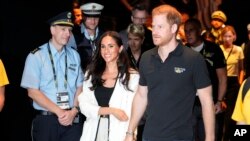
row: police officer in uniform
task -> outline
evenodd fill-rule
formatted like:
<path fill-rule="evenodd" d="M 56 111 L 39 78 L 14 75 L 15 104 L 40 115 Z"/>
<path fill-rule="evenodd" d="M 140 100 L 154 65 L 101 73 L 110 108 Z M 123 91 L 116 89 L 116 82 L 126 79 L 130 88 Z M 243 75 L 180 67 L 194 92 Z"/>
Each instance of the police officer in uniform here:
<path fill-rule="evenodd" d="M 83 74 L 80 65 L 80 57 L 76 50 L 66 45 L 72 33 L 73 24 L 71 20 L 71 12 L 64 12 L 48 20 L 52 37 L 47 43 L 46 43 L 34 50 L 27 56 L 24 69 L 21 83 L 21 87 L 27 89 L 28 95 L 33 101 L 33 106 L 37 114 L 33 120 L 32 125 L 32 140 L 39 141 L 79 141 L 82 131 L 83 124 L 79 118 L 78 112 L 79 112 L 77 97 L 82 90 L 83 78 Z"/>
<path fill-rule="evenodd" d="M 98 26 L 101 13 L 101 11 L 104 7 L 104 6 L 97 3 L 87 3 L 85 4 L 84 4 L 80 7 L 83 12 L 83 22 L 81 25 L 81 33 L 72 33 L 75 35 L 72 37 L 70 37 L 75 39 L 75 41 L 71 39 L 70 41 L 70 45 L 76 47 L 80 55 L 81 61 L 81 63 L 83 71 L 85 71 L 87 66 L 91 61 L 97 46 L 96 44 L 99 38 L 103 33 L 103 32 Z"/>

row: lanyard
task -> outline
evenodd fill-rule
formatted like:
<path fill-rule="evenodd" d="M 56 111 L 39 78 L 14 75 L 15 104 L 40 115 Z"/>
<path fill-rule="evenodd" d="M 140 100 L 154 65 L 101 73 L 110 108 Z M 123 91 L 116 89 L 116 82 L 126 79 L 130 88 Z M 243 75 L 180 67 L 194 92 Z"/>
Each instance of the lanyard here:
<path fill-rule="evenodd" d="M 58 90 L 58 85 L 56 71 L 55 70 L 54 63 L 52 55 L 50 48 L 49 42 L 47 46 L 49 54 L 52 67 L 54 79 L 55 85 Z M 65 50 L 65 73 L 64 78 L 65 76 L 64 84 L 65 90 L 67 87 L 67 55 Z"/>
<path fill-rule="evenodd" d="M 234 46 L 233 46 L 230 51 L 226 59 L 226 61 L 227 61 L 231 54 Z"/>

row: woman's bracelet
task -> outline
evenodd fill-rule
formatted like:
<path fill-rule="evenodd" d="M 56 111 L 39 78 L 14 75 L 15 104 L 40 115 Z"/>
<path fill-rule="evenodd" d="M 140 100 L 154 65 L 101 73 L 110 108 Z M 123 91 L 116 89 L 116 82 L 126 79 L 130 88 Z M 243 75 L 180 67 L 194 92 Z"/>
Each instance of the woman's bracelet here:
<path fill-rule="evenodd" d="M 134 136 L 134 133 L 129 131 L 128 132 L 127 130 L 126 135 Z"/>

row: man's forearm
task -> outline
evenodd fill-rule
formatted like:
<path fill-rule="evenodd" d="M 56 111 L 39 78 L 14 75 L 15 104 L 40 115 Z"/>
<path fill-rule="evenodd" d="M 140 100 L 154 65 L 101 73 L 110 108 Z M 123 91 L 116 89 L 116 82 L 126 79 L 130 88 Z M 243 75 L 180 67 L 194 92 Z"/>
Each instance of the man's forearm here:
<path fill-rule="evenodd" d="M 206 141 L 214 141 L 215 137 L 215 115 L 214 108 L 212 100 L 210 101 L 212 102 L 208 102 L 202 106 L 203 122 L 204 122 L 206 137 Z"/>
<path fill-rule="evenodd" d="M 144 113 L 147 105 L 147 98 L 145 97 L 140 96 L 142 95 L 136 94 L 133 101 L 132 110 L 130 122 L 128 129 L 128 132 L 134 132 L 136 128 L 138 125 L 138 124 Z"/>
<path fill-rule="evenodd" d="M 47 110 L 56 114 L 59 115 L 59 114 L 62 110 L 61 111 L 60 107 L 57 106 L 56 103 L 54 103 L 48 98 L 40 91 L 36 89 L 28 89 L 28 94 L 31 99 L 32 99 L 39 105 L 45 109 L 47 109 Z"/>

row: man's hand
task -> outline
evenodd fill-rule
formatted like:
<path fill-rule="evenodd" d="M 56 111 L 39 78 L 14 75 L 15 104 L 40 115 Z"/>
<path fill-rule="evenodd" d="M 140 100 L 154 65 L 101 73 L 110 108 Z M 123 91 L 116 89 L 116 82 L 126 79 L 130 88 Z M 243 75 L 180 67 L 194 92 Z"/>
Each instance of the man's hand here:
<path fill-rule="evenodd" d="M 61 125 L 66 126 L 72 125 L 74 119 L 77 113 L 77 111 L 73 109 L 69 110 L 64 110 L 64 111 L 59 117 L 58 115 L 58 120 Z"/>

